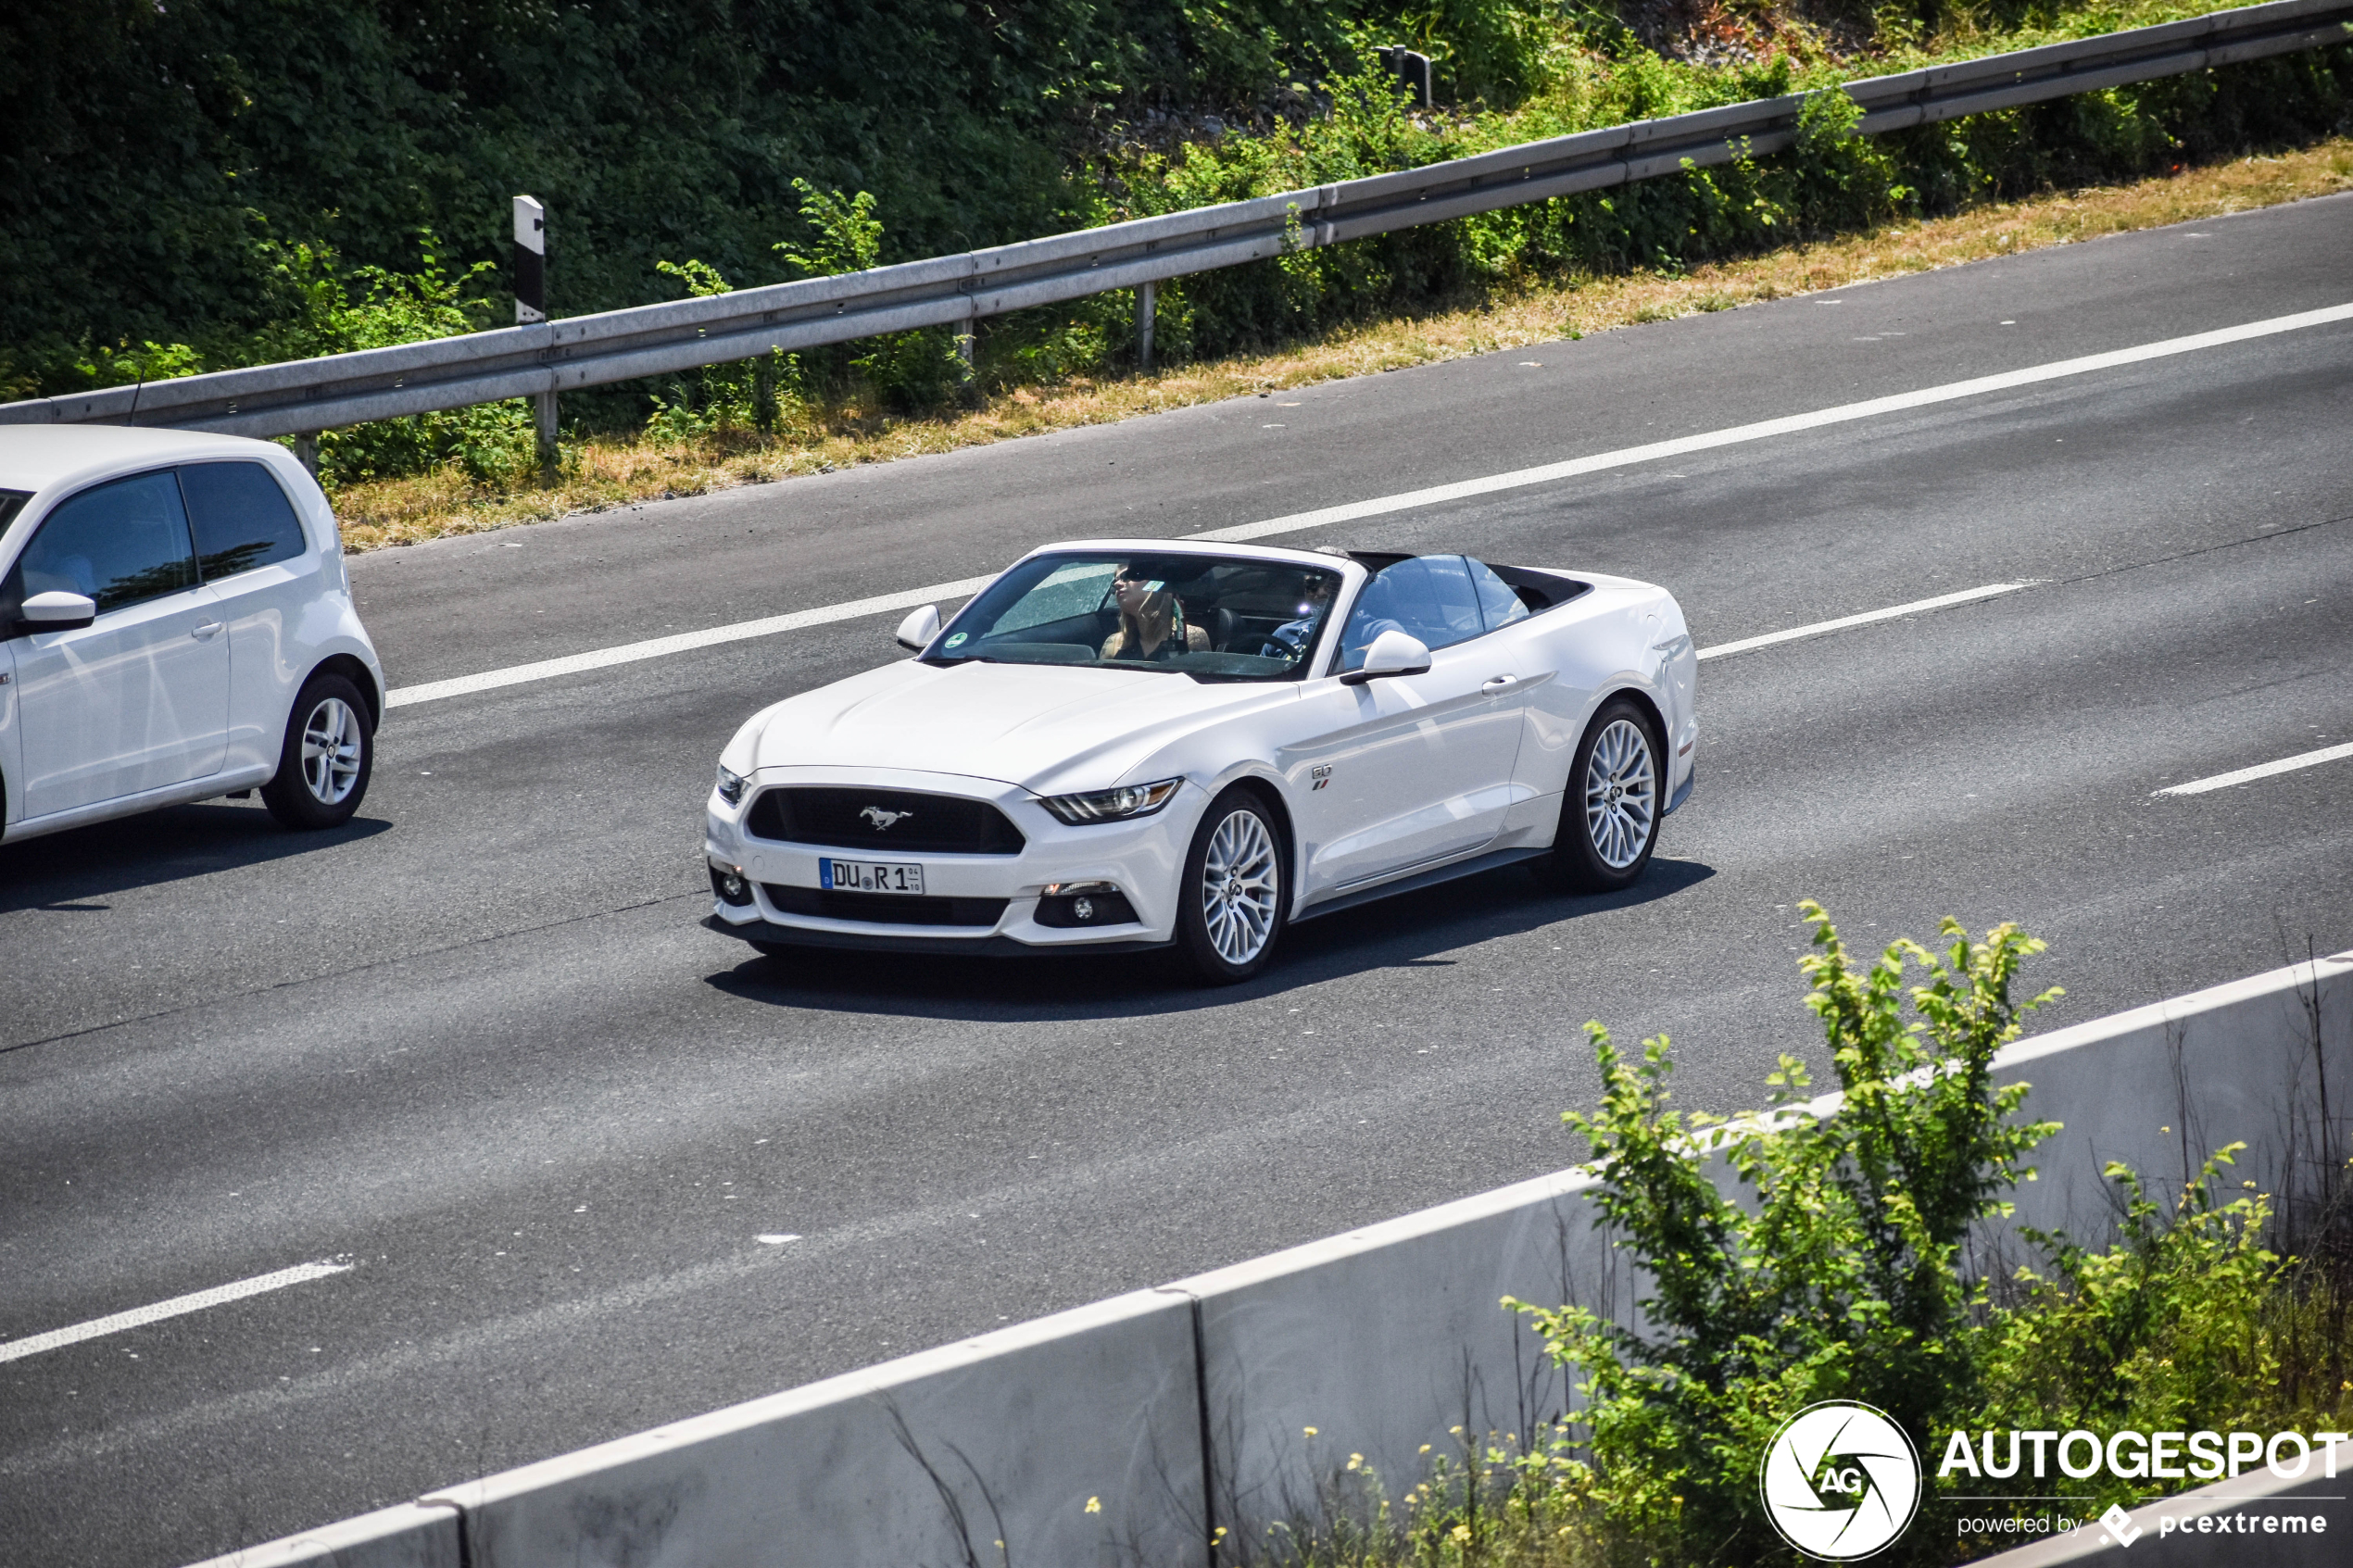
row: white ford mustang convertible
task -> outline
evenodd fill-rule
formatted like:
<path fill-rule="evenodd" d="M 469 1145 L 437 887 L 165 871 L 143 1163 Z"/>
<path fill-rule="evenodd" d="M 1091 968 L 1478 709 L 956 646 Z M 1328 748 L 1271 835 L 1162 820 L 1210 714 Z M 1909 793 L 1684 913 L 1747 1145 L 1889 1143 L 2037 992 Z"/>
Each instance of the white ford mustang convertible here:
<path fill-rule="evenodd" d="M 1661 587 L 1592 573 L 1498 566 L 1468 558 L 1119 541 L 1051 545 L 1018 560 L 945 624 L 929 606 L 909 616 L 898 637 L 916 657 L 774 704 L 746 722 L 723 752 L 706 822 L 714 928 L 761 948 L 843 947 L 926 953 L 1181 948 L 1206 980 L 1239 982 L 1261 969 L 1287 922 L 1519 860 L 1562 889 L 1600 893 L 1629 885 L 1648 865 L 1662 820 L 1688 797 L 1693 779 L 1695 652 L 1678 602 Z"/>

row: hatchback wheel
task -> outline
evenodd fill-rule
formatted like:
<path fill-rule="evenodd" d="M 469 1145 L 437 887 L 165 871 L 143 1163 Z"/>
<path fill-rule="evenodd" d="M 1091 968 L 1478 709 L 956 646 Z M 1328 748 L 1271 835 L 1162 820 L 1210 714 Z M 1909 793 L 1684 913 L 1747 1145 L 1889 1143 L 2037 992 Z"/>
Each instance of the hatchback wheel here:
<path fill-rule="evenodd" d="M 1536 864 L 1546 880 L 1567 890 L 1591 893 L 1615 891 L 1631 884 L 1643 873 L 1655 845 L 1664 787 L 1663 751 L 1648 716 L 1635 702 L 1620 696 L 1604 704 L 1588 729 L 1573 761 L 1553 852 Z"/>
<path fill-rule="evenodd" d="M 1179 892 L 1178 936 L 1198 974 L 1214 984 L 1233 984 L 1248 979 L 1263 969 L 1284 922 L 1288 881 L 1280 838 L 1268 807 L 1255 791 L 1239 786 L 1219 796 L 1203 816 L 1187 857 Z"/>
<path fill-rule="evenodd" d="M 365 795 L 372 766 L 372 726 L 365 702 L 356 686 L 344 676 L 321 672 L 305 684 L 290 713 L 277 773 L 260 791 L 264 804 L 280 824 L 301 831 L 340 826 L 354 814 Z"/>

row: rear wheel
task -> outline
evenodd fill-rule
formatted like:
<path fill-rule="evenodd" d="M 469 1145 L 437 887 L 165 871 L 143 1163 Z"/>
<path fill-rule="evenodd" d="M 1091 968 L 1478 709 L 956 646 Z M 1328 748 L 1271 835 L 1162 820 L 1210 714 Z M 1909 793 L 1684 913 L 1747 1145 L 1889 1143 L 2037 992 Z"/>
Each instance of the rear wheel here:
<path fill-rule="evenodd" d="M 1214 985 L 1246 981 L 1264 968 L 1284 922 L 1288 884 L 1280 837 L 1270 809 L 1255 791 L 1239 786 L 1219 796 L 1205 812 L 1188 854 L 1179 888 L 1178 939 L 1198 975 Z"/>
<path fill-rule="evenodd" d="M 1642 875 L 1655 845 L 1664 784 L 1663 749 L 1648 715 L 1632 700 L 1618 696 L 1602 706 L 1579 746 L 1564 796 L 1561 818 L 1553 852 L 1536 864 L 1545 880 L 1565 890 L 1590 893 L 1615 891 L 1629 885 Z"/>
<path fill-rule="evenodd" d="M 372 766 L 372 723 L 361 694 L 348 679 L 333 673 L 319 673 L 305 684 L 290 713 L 277 772 L 259 791 L 265 806 L 281 824 L 299 831 L 338 827 L 354 814 L 366 794 Z"/>

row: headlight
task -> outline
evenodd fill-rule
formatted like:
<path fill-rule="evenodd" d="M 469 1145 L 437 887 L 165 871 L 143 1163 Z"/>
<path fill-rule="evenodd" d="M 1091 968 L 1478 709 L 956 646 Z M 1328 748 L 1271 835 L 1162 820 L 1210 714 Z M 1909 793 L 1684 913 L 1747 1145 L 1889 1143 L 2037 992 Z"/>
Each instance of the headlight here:
<path fill-rule="evenodd" d="M 730 805 L 740 803 L 748 787 L 749 780 L 732 771 L 723 764 L 717 768 L 716 789 L 720 797 Z"/>
<path fill-rule="evenodd" d="M 1158 811 L 1173 797 L 1183 780 L 1172 779 L 1152 784 L 1126 786 L 1105 791 L 1042 797 L 1041 803 L 1063 822 L 1075 825 L 1138 818 Z"/>

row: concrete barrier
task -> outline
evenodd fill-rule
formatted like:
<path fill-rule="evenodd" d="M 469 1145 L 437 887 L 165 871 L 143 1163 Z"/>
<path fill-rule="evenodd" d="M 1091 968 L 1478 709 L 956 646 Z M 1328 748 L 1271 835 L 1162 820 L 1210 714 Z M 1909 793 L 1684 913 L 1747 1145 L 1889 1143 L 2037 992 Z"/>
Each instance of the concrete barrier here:
<path fill-rule="evenodd" d="M 447 1520 L 459 1518 L 467 1568 L 649 1568 L 704 1563 L 862 1568 L 927 1562 L 1062 1565 L 1247 1562 L 1268 1527 L 1316 1514 L 1353 1454 L 1376 1466 L 1395 1494 L 1420 1478 L 1423 1445 L 1533 1429 L 1565 1409 L 1564 1381 L 1500 1297 L 1623 1310 L 1632 1290 L 1623 1258 L 1594 1227 L 1591 1176 L 1573 1170 L 924 1353 L 431 1495 L 411 1510 L 393 1510 L 220 1560 L 205 1568 L 333 1562 L 344 1568 L 444 1568 Z M 2120 1159 L 2168 1187 L 2224 1142 L 2250 1145 L 2238 1173 L 2275 1191 L 2322 1159 L 2346 1159 L 2343 1105 L 2353 1100 L 2353 952 L 2019 1042 L 1998 1059 L 1999 1080 L 2032 1084 L 2026 1114 L 2066 1123 L 2037 1156 L 2041 1179 L 2019 1189 L 2017 1223 L 2064 1229 L 2095 1248 L 2110 1236 L 2115 1198 L 2101 1168 Z M 2220 1562 L 2236 1537 L 2168 1535 L 2167 1563 Z"/>
<path fill-rule="evenodd" d="M 711 1564 L 775 1564 L 782 1568 L 849 1568 L 849 1564 L 1176 1562 L 1199 1552 L 1203 1492 L 1192 1311 L 1182 1297 L 1150 1291 L 1127 1295 L 434 1494 L 464 1513 L 472 1568 L 702 1567 Z"/>
<path fill-rule="evenodd" d="M 399 1505 L 311 1530 L 213 1560 L 221 1568 L 466 1568 L 459 1513 L 450 1506 L 418 1502 Z"/>
<path fill-rule="evenodd" d="M 1328 1490 L 1342 1484 L 1351 1455 L 1361 1455 L 1397 1494 L 1422 1476 L 1425 1444 L 1452 1449 L 1451 1431 L 1528 1434 L 1566 1409 L 1567 1381 L 1517 1315 L 1499 1310 L 1504 1295 L 1551 1304 L 1568 1298 L 1601 1307 L 1612 1278 L 1608 1240 L 1593 1224 L 1592 1177 L 1571 1173 L 1548 1176 L 1180 1282 L 1172 1287 L 1200 1301 L 1213 1483 L 1212 1513 L 1230 1532 L 1224 1562 L 1246 1561 L 1269 1526 L 1320 1516 Z"/>

